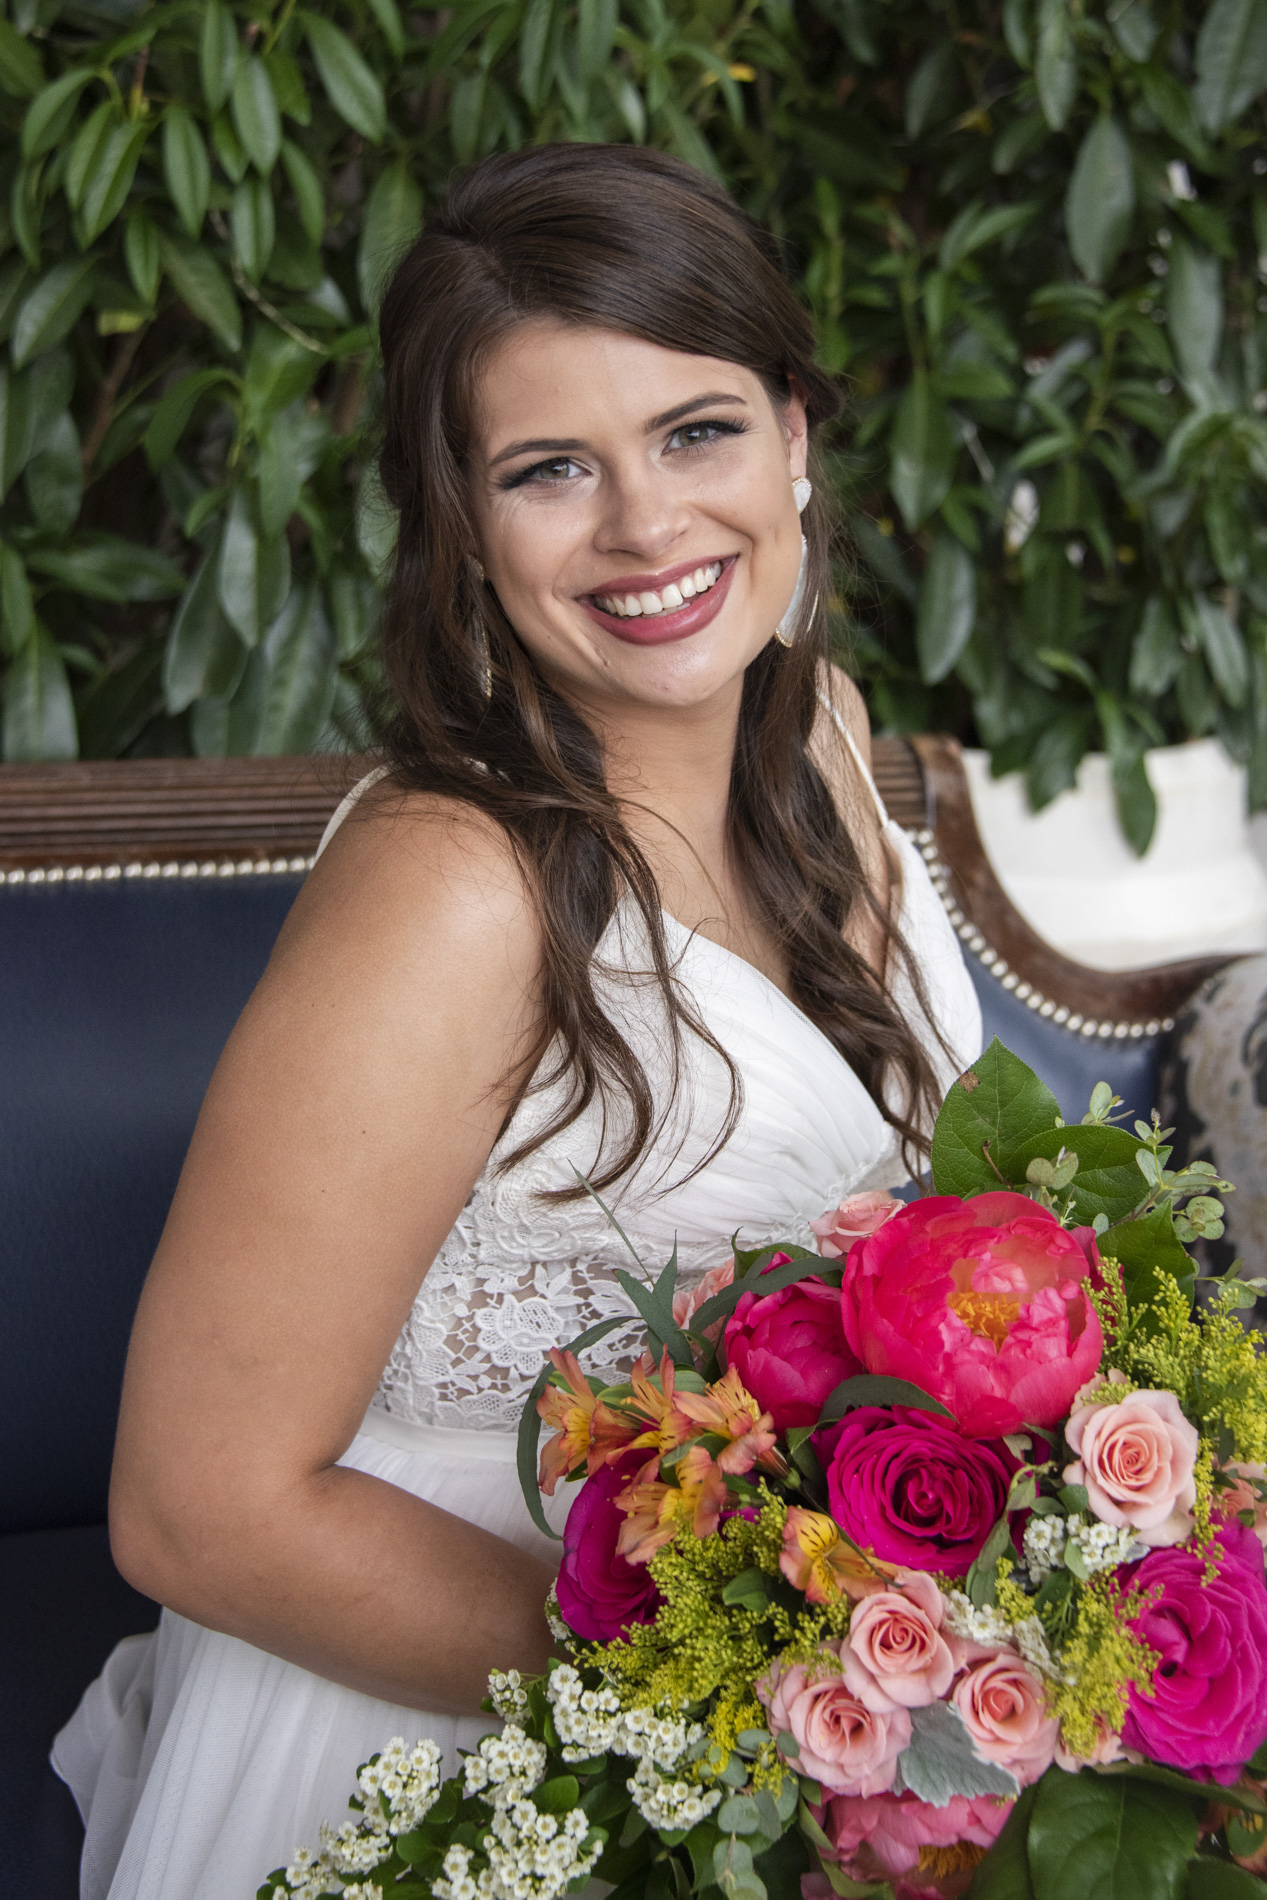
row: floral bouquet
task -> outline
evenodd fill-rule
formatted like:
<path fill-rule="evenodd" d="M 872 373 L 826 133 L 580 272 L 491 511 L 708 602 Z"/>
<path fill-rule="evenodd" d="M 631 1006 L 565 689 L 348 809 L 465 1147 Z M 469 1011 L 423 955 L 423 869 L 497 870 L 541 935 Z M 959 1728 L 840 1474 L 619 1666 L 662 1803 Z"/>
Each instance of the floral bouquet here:
<path fill-rule="evenodd" d="M 1065 1126 L 1046 1086 L 997 1042 L 952 1088 L 934 1131 L 931 1194 L 909 1204 L 865 1193 L 814 1223 L 818 1253 L 788 1244 L 736 1256 L 687 1295 L 671 1262 L 657 1278 L 620 1275 L 648 1343 L 626 1384 L 587 1378 L 579 1356 L 614 1320 L 551 1355 L 520 1428 L 520 1473 L 535 1521 L 548 1530 L 537 1492 L 578 1481 L 550 1611 L 564 1660 L 539 1681 L 494 1674 L 487 1707 L 504 1721 L 443 1785 L 435 1744 L 395 1742 L 360 1772 L 354 1818 L 259 1889 L 309 1900 L 550 1900 L 597 1877 L 621 1900 L 972 1896 L 1000 1900 L 1267 1900 L 1267 1618 L 1267 1353 L 1236 1315 L 1261 1289 L 1231 1273 L 1200 1285 L 1184 1243 L 1220 1233 L 1222 1181 L 1201 1163 L 1176 1173 L 1157 1118 L 1126 1131 L 1103 1084 L 1080 1126 Z"/>

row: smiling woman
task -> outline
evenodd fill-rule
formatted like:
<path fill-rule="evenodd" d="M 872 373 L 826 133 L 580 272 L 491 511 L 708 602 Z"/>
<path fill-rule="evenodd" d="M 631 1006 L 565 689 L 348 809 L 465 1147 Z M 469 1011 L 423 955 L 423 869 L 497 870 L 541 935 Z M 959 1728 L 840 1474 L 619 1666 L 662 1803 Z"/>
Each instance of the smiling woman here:
<path fill-rule="evenodd" d="M 878 806 L 856 692 L 826 661 L 827 524 L 812 490 L 813 432 L 837 407 L 771 243 L 720 191 L 679 163 L 645 149 L 565 146 L 495 158 L 465 176 L 402 266 L 381 311 L 387 411 L 382 476 L 401 521 L 383 634 L 385 762 L 337 825 L 216 1072 L 136 1321 L 110 1499 L 113 1546 L 124 1575 L 166 1606 L 157 1633 L 119 1649 L 56 1744 L 55 1761 L 85 1813 L 84 1900 L 220 1900 L 247 1894 L 340 1804 L 349 1776 L 392 1733 L 470 1746 L 489 1667 L 541 1671 L 551 1647 L 543 1606 L 556 1559 L 519 1495 L 512 1431 L 545 1353 L 619 1310 L 625 1240 L 587 1198 L 578 1176 L 610 1191 L 629 1242 L 648 1260 L 676 1251 L 684 1289 L 723 1266 L 737 1225 L 748 1245 L 795 1234 L 851 1193 L 900 1183 L 940 1086 L 978 1050 L 979 1017 L 957 945 L 919 855 Z M 612 1378 L 629 1356 L 618 1331 L 594 1355 Z"/>

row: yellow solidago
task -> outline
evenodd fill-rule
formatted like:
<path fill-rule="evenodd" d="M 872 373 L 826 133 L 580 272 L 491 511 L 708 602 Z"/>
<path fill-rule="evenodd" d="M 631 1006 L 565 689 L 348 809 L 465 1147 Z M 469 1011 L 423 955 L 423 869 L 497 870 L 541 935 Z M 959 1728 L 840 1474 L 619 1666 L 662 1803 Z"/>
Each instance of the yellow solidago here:
<path fill-rule="evenodd" d="M 1093 1756 L 1103 1728 L 1120 1733 L 1128 1706 L 1130 1685 L 1150 1696 L 1159 1657 L 1134 1635 L 1129 1626 L 1144 1608 L 1145 1596 L 1140 1591 L 1119 1592 L 1108 1577 L 1097 1576 L 1084 1586 L 1072 1635 L 1061 1647 L 1062 1679 L 1050 1686 L 1051 1708 L 1061 1723 L 1063 1745 L 1074 1755 Z"/>
<path fill-rule="evenodd" d="M 1138 1327 L 1116 1352 L 1117 1363 L 1137 1385 L 1175 1391 L 1186 1414 L 1217 1444 L 1220 1427 L 1226 1427 L 1233 1441 L 1233 1455 L 1243 1462 L 1267 1462 L 1267 1354 L 1236 1317 L 1235 1295 L 1221 1291 L 1199 1321 L 1193 1317 L 1187 1297 L 1170 1274 L 1157 1268 L 1158 1289 L 1144 1311 L 1149 1321 L 1148 1331 Z"/>

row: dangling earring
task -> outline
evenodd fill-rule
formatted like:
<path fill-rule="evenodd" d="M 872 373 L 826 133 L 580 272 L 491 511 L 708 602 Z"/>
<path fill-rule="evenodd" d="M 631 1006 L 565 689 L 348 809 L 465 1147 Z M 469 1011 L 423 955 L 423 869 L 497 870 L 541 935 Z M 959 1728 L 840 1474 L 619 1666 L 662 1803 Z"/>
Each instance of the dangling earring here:
<path fill-rule="evenodd" d="M 798 512 L 802 514 L 813 492 L 811 482 L 805 477 L 795 479 L 792 486 Z"/>
<path fill-rule="evenodd" d="M 479 642 L 478 674 L 482 696 L 486 701 L 492 698 L 492 678 L 491 655 L 487 629 L 481 614 L 478 632 Z M 485 586 L 487 578 L 483 565 L 476 557 L 470 556 L 470 564 L 480 587 Z"/>
<path fill-rule="evenodd" d="M 775 639 L 786 648 L 790 648 L 794 644 L 798 630 L 797 622 L 804 595 L 807 566 L 808 548 L 806 538 L 801 536 L 801 558 L 796 587 L 788 607 L 775 630 Z"/>

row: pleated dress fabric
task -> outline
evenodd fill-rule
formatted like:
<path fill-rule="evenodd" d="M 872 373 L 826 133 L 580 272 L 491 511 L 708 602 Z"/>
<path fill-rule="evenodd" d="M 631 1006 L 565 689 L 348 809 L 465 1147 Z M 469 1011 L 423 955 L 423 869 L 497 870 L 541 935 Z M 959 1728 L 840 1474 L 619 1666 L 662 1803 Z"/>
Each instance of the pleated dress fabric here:
<path fill-rule="evenodd" d="M 52 1763 L 74 1794 L 85 1822 L 82 1900 L 250 1900 L 267 1874 L 343 1818 L 358 1766 L 394 1736 L 435 1739 L 445 1750 L 446 1770 L 493 1725 L 488 1718 L 456 1719 L 378 1701 L 164 1610 L 156 1633 L 123 1641 L 54 1744 Z M 545 1557 L 558 1551 L 533 1525 L 519 1491 L 513 1451 L 518 1416 L 547 1349 L 628 1308 L 613 1273 L 630 1262 L 624 1243 L 594 1203 L 545 1204 L 539 1193 L 593 1172 L 604 1139 L 596 1110 L 508 1173 L 497 1162 L 554 1112 L 557 1096 L 547 1088 L 526 1096 L 425 1280 L 364 1422 L 342 1460 Z M 726 1065 L 695 1036 L 686 1038 L 676 1100 L 639 1168 L 611 1198 L 622 1226 L 642 1259 L 658 1269 L 676 1244 L 685 1287 L 730 1256 L 735 1232 L 745 1247 L 781 1238 L 812 1244 L 809 1221 L 857 1190 L 898 1185 L 906 1176 L 892 1132 L 836 1048 L 775 985 L 739 957 L 667 919 L 678 983 L 730 1059 L 742 1085 L 739 1120 L 728 1142 L 708 1160 L 732 1099 Z M 903 873 L 902 927 L 952 1059 L 946 1059 L 909 995 L 910 1019 L 946 1081 L 980 1052 L 980 1012 L 954 936 L 917 851 L 879 808 Z M 620 908 L 596 953 L 596 981 L 664 1101 L 674 1080 L 670 1048 L 638 923 Z M 617 1376 L 634 1351 L 635 1325 L 587 1354 L 589 1368 Z M 549 1507 L 561 1530 L 572 1491 Z"/>

